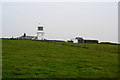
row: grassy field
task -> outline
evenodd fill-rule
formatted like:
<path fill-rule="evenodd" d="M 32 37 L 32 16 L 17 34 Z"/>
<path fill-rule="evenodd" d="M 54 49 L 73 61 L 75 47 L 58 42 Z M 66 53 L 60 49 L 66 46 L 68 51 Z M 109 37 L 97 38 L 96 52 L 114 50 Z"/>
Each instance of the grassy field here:
<path fill-rule="evenodd" d="M 3 52 L 2 53 L 2 58 L 3 64 L 2 62 L 3 76 L 1 77 L 6 78 L 114 78 L 118 77 L 118 45 L 100 44 L 85 44 L 75 43 L 55 42 L 48 42 L 40 41 L 20 40 L 3 40 L 2 43 L 3 44 L 2 47 Z"/>

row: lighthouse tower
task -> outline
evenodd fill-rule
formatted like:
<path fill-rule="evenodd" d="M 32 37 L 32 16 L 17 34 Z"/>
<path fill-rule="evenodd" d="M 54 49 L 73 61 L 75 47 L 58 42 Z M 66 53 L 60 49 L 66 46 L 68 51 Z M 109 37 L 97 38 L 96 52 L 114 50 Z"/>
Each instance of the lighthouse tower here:
<path fill-rule="evenodd" d="M 43 33 L 44 35 L 43 28 L 43 24 L 42 26 L 39 22 L 37 34 L 37 40 L 44 40 Z"/>

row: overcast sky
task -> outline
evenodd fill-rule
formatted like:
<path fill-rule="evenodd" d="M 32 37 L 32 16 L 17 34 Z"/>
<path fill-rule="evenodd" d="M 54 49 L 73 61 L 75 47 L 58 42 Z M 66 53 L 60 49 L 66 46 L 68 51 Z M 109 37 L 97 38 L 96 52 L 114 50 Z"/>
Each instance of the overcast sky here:
<path fill-rule="evenodd" d="M 27 35 L 37 35 L 37 27 L 39 22 L 43 25 L 44 25 L 45 38 L 50 39 L 62 39 L 67 40 L 73 38 L 77 36 L 83 37 L 85 39 L 96 39 L 100 41 L 107 41 L 114 42 L 118 42 L 118 3 L 116 2 L 3 2 L 2 5 L 2 36 L 5 37 L 16 37 L 20 36 L 24 33 L 27 33 Z"/>

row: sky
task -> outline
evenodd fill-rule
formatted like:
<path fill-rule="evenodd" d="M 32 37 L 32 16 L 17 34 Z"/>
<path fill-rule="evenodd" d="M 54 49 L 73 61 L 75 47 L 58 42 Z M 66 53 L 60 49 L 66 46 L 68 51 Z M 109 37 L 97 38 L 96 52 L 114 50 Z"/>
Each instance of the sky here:
<path fill-rule="evenodd" d="M 2 2 L 2 37 L 17 37 L 23 35 L 23 33 L 26 33 L 28 35 L 32 35 L 36 36 L 37 34 L 37 27 L 40 22 L 43 26 L 44 24 L 44 33 L 45 31 L 44 37 L 47 39 L 59 39 L 68 40 L 80 36 L 78 37 L 82 37 L 85 39 L 95 39 L 101 41 L 118 42 L 118 3 L 116 2 Z"/>

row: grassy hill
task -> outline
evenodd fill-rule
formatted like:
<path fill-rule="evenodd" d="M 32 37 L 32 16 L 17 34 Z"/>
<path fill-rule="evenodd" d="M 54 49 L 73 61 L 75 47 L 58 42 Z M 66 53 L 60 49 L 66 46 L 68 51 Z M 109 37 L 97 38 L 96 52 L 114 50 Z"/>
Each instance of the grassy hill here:
<path fill-rule="evenodd" d="M 2 47 L 3 52 L 2 52 L 3 78 L 114 78 L 118 77 L 118 45 L 100 44 L 85 44 L 75 43 L 55 42 L 49 42 L 39 41 L 21 40 L 3 40 L 2 42 L 3 46 Z"/>

